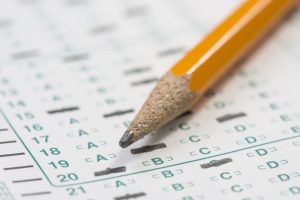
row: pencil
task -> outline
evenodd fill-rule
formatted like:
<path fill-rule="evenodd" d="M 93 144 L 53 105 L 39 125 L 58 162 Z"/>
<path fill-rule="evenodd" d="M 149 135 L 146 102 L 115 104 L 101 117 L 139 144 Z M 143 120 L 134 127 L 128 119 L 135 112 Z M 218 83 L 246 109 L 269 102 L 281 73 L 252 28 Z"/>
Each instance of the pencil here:
<path fill-rule="evenodd" d="M 120 147 L 125 148 L 153 131 L 169 122 L 190 108 L 204 93 L 213 84 L 232 66 L 249 52 L 259 41 L 292 10 L 299 4 L 299 0 L 245 0 L 229 17 L 218 26 L 190 51 L 161 78 L 132 122 L 119 142 Z"/>

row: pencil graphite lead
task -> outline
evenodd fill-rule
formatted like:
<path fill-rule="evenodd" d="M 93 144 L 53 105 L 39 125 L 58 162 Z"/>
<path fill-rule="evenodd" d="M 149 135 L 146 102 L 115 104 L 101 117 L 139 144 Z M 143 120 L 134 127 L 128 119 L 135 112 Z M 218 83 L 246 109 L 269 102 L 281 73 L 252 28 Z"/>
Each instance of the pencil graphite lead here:
<path fill-rule="evenodd" d="M 122 137 L 119 142 L 119 144 L 122 148 L 126 148 L 127 147 L 136 141 L 134 141 L 134 136 L 132 132 L 133 131 L 129 131 L 127 130 Z"/>

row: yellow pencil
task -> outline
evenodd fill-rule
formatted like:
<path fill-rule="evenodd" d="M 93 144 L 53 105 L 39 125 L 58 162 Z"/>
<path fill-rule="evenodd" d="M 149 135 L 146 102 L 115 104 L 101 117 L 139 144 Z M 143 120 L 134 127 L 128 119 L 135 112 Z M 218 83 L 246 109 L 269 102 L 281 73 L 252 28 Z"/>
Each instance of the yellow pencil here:
<path fill-rule="evenodd" d="M 299 4 L 299 0 L 245 0 L 245 2 L 203 40 L 186 55 L 162 77 L 121 139 L 119 143 L 122 148 L 126 147 L 165 124 L 189 109 L 198 98 L 201 97 L 206 90 L 235 63 L 249 52 L 250 49 L 277 24 L 292 10 Z"/>

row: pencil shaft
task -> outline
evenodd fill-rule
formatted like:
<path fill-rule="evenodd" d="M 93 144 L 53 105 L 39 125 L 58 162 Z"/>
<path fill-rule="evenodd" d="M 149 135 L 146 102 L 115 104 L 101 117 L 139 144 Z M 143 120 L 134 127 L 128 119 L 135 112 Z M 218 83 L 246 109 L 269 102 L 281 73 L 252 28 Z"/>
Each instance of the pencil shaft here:
<path fill-rule="evenodd" d="M 171 71 L 175 76 L 182 76 L 186 74 L 190 74 L 190 81 L 189 88 L 193 91 L 202 91 L 204 90 L 218 79 L 232 65 L 247 54 L 271 29 L 273 27 L 279 23 L 289 11 L 296 7 L 297 0 L 246 0 L 240 7 L 215 29 L 202 41 L 197 45 L 172 68 Z"/>
<path fill-rule="evenodd" d="M 243 56 L 273 27 L 291 10 L 296 7 L 298 0 L 247 0 L 228 18 L 222 23 L 209 35 L 193 49 L 170 70 L 157 84 L 121 139 L 119 143 L 121 147 L 126 147 L 170 121 L 189 109 L 196 100 L 210 86 L 231 66 Z"/>

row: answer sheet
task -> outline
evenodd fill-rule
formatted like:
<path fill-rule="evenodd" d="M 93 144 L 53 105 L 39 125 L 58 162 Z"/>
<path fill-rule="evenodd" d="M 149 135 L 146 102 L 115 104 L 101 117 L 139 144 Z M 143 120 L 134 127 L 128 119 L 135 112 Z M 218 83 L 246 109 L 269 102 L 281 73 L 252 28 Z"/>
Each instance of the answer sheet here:
<path fill-rule="evenodd" d="M 0 200 L 16 200 L 20 199 L 37 200 L 110 200 L 152 199 L 173 200 L 253 200 L 300 199 L 300 36 L 300 12 L 295 12 L 250 56 L 207 93 L 204 101 L 153 134 L 123 150 L 117 143 L 158 79 L 179 59 L 225 17 L 244 1 L 240 0 L 161 0 L 157 1 L 149 0 L 10 0 L 0 2 Z"/>

